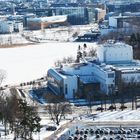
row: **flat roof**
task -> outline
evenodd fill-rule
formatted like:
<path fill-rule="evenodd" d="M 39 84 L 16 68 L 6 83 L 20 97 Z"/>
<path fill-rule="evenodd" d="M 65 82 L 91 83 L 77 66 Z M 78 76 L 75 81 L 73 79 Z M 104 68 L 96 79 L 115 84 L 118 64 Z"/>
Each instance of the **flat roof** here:
<path fill-rule="evenodd" d="M 124 64 L 116 64 L 112 65 L 113 67 L 114 68 L 118 70 L 121 70 L 123 72 L 140 72 L 140 61 L 138 62 L 132 62 Z"/>
<path fill-rule="evenodd" d="M 98 65 L 94 64 L 97 66 L 98 66 L 98 68 L 103 70 L 104 71 L 111 72 L 113 69 L 122 71 L 123 72 L 140 72 L 140 61 L 131 61 L 133 62 L 129 62 L 121 63 L 122 62 L 118 63 L 120 62 L 116 63 L 111 63 L 113 64 L 109 63 L 111 64 L 102 63 Z"/>

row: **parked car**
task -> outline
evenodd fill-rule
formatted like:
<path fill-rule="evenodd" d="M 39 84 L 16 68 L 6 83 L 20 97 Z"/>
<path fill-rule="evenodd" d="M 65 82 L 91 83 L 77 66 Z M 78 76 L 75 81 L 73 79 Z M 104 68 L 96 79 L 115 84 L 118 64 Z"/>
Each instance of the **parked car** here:
<path fill-rule="evenodd" d="M 58 128 L 55 126 L 47 126 L 46 129 L 48 131 L 54 131 Z"/>
<path fill-rule="evenodd" d="M 121 105 L 119 109 L 123 110 L 122 109 L 124 110 L 125 109 L 128 107 L 124 105 Z"/>
<path fill-rule="evenodd" d="M 110 106 L 109 106 L 108 110 L 112 110 L 115 109 L 116 111 L 116 105 L 112 105 Z"/>
<path fill-rule="evenodd" d="M 105 109 L 102 107 L 98 107 L 97 106 L 96 111 L 103 111 Z"/>

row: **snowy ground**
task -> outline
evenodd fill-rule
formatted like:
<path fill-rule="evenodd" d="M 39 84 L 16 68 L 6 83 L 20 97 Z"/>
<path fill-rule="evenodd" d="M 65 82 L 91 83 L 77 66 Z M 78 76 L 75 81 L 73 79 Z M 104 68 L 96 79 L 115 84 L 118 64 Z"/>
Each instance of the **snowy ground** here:
<path fill-rule="evenodd" d="M 90 32 L 92 30 L 96 30 L 98 29 L 98 25 L 96 24 L 89 24 L 87 25 L 82 25 L 66 26 L 61 26 L 58 28 L 49 28 L 42 30 L 35 31 L 29 32 L 31 31 L 26 31 L 25 30 L 24 35 L 27 37 L 32 40 L 35 40 L 36 37 L 36 41 L 47 42 L 53 41 L 62 42 L 69 42 L 69 41 L 71 42 L 75 40 L 78 36 L 78 35 L 82 35 L 87 32 Z"/>
<path fill-rule="evenodd" d="M 20 33 L 14 33 L 10 34 L 4 34 L 0 35 L 0 45 L 4 46 L 2 47 L 7 47 L 13 44 L 18 44 L 22 45 L 25 44 L 29 44 L 30 42 L 23 37 L 22 36 Z"/>
<path fill-rule="evenodd" d="M 115 126 L 119 127 L 121 125 L 123 128 L 124 126 L 129 128 L 132 127 L 139 128 L 140 126 L 140 109 L 136 110 L 132 110 L 128 109 L 127 110 L 121 111 L 119 110 L 111 112 L 112 111 L 98 112 L 94 112 L 94 115 L 93 115 L 86 114 L 81 117 L 76 117 L 74 116 L 76 115 L 71 115 L 71 119 L 74 117 L 75 117 L 75 122 L 70 128 L 66 127 L 65 128 L 61 133 L 57 134 L 57 137 L 54 132 L 55 131 L 46 131 L 46 125 L 51 124 L 51 125 L 53 124 L 54 125 L 48 118 L 45 114 L 44 118 L 42 115 L 41 118 L 42 118 L 41 125 L 44 126 L 41 130 L 40 134 L 33 134 L 34 140 L 45 140 L 46 137 L 53 134 L 52 138 L 53 137 L 56 138 L 63 136 L 64 133 L 68 135 L 68 131 L 70 131 L 71 135 L 76 129 L 76 127 L 81 128 L 88 127 L 94 127 L 92 126 L 100 127 L 100 126 L 104 127 L 104 126 L 106 127 L 110 125 L 115 127 Z M 4 129 L 0 123 L 0 128 L 2 137 L 0 139 L 7 140 L 12 140 L 13 136 L 13 134 L 11 134 L 5 137 L 3 132 L 1 131 Z M 70 120 L 63 120 L 60 126 L 56 128 L 58 129 L 64 124 L 69 122 Z M 95 117 L 93 121 L 93 117 L 96 113 L 96 119 Z M 67 116 L 66 119 L 67 117 L 70 119 L 70 116 Z M 61 139 L 59 140 L 63 140 L 65 139 Z M 138 139 L 134 139 L 132 140 L 136 140 Z M 108 123 L 109 121 L 110 123 L 110 124 Z M 99 126 L 98 125 L 99 122 Z M 116 122 L 118 123 L 115 123 Z"/>
<path fill-rule="evenodd" d="M 30 45 L 18 48 L 6 48 L 0 49 L 0 69 L 4 69 L 7 73 L 7 77 L 3 84 L 3 85 L 8 84 L 18 84 L 21 82 L 26 82 L 34 80 L 46 75 L 48 69 L 53 66 L 55 61 L 64 57 L 71 56 L 75 57 L 79 44 L 82 46 L 85 43 L 40 43 L 42 44 Z M 111 112 L 112 111 L 100 112 L 94 112 L 94 121 L 93 119 L 93 115 L 90 115 L 80 111 L 84 109 L 81 106 L 80 109 L 74 114 L 70 116 L 67 116 L 68 119 L 76 118 L 75 122 L 78 126 L 82 124 L 90 125 L 93 124 L 106 124 L 111 123 L 111 124 L 115 123 L 116 124 L 123 123 L 127 124 L 131 123 L 131 125 L 135 124 L 139 125 L 140 123 L 140 110 L 131 110 L 129 109 L 122 111 L 119 110 Z M 80 28 L 72 29 L 74 32 L 63 31 L 63 34 L 58 31 L 53 31 L 53 29 L 49 31 L 45 31 L 46 36 L 49 40 L 53 40 L 55 38 L 57 41 L 57 37 L 60 41 L 67 41 L 68 37 L 77 30 L 77 32 Z M 50 120 L 45 116 L 41 116 L 42 118 L 41 125 L 45 126 L 41 129 L 40 135 L 36 134 L 34 134 L 34 140 L 39 140 L 37 139 L 43 140 L 48 136 L 54 133 L 55 132 L 49 132 L 45 129 L 46 124 L 50 123 Z M 13 138 L 13 134 L 4 137 L 3 127 L 0 123 L 0 130 L 2 137 L 0 137 L 0 140 L 12 140 Z M 97 45 L 94 43 L 86 43 L 88 47 L 95 46 Z M 85 31 L 89 30 L 92 27 L 88 28 L 84 27 Z M 79 117 L 75 117 L 80 114 L 81 116 L 82 114 L 82 119 Z M 75 124 L 74 126 L 69 128 L 72 132 L 73 127 L 75 127 Z M 61 125 L 67 122 L 69 122 L 64 120 Z M 17 41 L 14 36 L 13 42 Z M 25 42 L 24 38 L 21 42 Z M 18 41 L 19 39 L 20 41 L 20 35 L 19 37 Z M 67 128 L 66 126 L 65 131 Z M 71 30 L 71 28 L 68 29 Z M 41 33 L 40 36 L 41 38 Z"/>
<path fill-rule="evenodd" d="M 57 60 L 61 59 L 64 57 L 72 56 L 75 57 L 76 55 L 79 44 L 83 45 L 83 43 L 40 43 L 42 44 L 31 45 L 23 47 L 17 48 L 19 47 L 13 48 L 1 48 L 0 51 L 0 69 L 2 69 L 6 70 L 7 74 L 7 77 L 3 85 L 8 84 L 19 84 L 20 82 L 24 82 L 31 81 L 35 79 L 39 78 L 47 74 L 47 70 L 51 67 L 54 66 L 54 62 Z M 95 46 L 95 44 L 91 43 L 87 43 L 87 46 Z"/>
<path fill-rule="evenodd" d="M 45 118 L 41 118 L 44 120 L 41 121 L 41 125 L 43 126 L 41 129 L 40 133 L 34 133 L 33 136 L 34 140 L 42 140 L 51 135 L 55 132 L 53 131 L 47 131 L 46 129 L 47 125 L 54 126 L 56 126 L 51 121 Z M 13 140 L 14 138 L 14 134 L 12 133 L 5 136 L 4 133 L 4 127 L 0 122 L 0 136 L 1 134 L 0 140 Z M 56 128 L 58 129 L 64 124 L 68 122 L 69 121 L 63 121 L 59 124 L 61 125 Z M 19 138 L 18 140 L 20 140 Z"/>
<path fill-rule="evenodd" d="M 74 40 L 70 37 L 76 32 L 78 32 L 78 34 L 81 34 L 95 28 L 97 28 L 96 25 L 91 24 L 91 25 L 80 25 L 75 26 L 63 27 L 49 29 L 34 31 L 24 31 L 24 33 L 25 37 L 21 36 L 22 35 L 17 33 L 2 35 L 0 35 L 0 43 L 1 45 L 5 45 L 0 50 L 0 69 L 2 69 L 6 70 L 7 74 L 7 78 L 3 85 L 8 84 L 18 84 L 21 82 L 27 82 L 43 76 L 46 75 L 48 69 L 53 66 L 55 61 L 59 59 L 62 59 L 63 57 L 72 56 L 76 57 L 76 54 L 79 44 L 85 44 L 83 43 L 69 43 L 66 41 Z M 27 37 L 40 38 L 47 39 L 47 43 L 37 43 L 30 42 L 24 38 Z M 16 48 L 5 48 L 10 46 L 10 44 L 16 44 Z M 95 46 L 95 43 L 87 43 L 89 47 L 90 46 Z M 22 47 L 19 45 L 19 48 L 18 45 L 19 44 L 22 44 Z M 23 45 L 23 44 L 28 44 L 24 46 Z M 67 42 L 68 43 L 63 43 L 63 42 Z"/>

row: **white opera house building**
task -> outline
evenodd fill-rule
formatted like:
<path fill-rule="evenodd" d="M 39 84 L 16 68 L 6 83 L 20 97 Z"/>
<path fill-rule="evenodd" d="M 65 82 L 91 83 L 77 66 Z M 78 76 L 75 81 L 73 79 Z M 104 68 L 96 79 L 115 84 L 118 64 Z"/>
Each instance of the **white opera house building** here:
<path fill-rule="evenodd" d="M 118 86 L 120 82 L 120 80 L 122 80 L 127 83 L 131 81 L 133 79 L 135 82 L 140 84 L 140 61 L 136 60 L 133 59 L 133 51 L 132 46 L 126 44 L 121 42 L 117 42 L 119 43 L 108 43 L 100 45 L 97 46 L 96 51 L 96 59 L 86 60 L 85 62 L 86 58 L 82 61 L 78 63 L 65 64 L 61 67 L 57 68 L 53 68 L 49 69 L 47 74 L 48 78 L 48 87 L 56 94 L 64 97 L 67 99 L 72 99 L 76 96 L 74 95 L 83 87 L 80 85 L 84 85 L 84 87 L 90 85 L 91 89 L 94 90 L 94 88 L 98 87 L 100 91 L 106 94 L 109 94 L 110 90 L 110 86 L 114 88 Z M 82 89 L 85 90 L 86 92 L 86 89 Z"/>

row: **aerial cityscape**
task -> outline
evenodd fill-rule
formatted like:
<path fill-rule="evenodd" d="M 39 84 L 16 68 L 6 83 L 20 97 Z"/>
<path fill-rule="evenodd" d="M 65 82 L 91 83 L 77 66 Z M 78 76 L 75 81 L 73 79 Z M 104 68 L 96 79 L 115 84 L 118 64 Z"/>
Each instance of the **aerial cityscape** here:
<path fill-rule="evenodd" d="M 140 140 L 140 25 L 140 0 L 0 0 L 0 140 Z"/>

